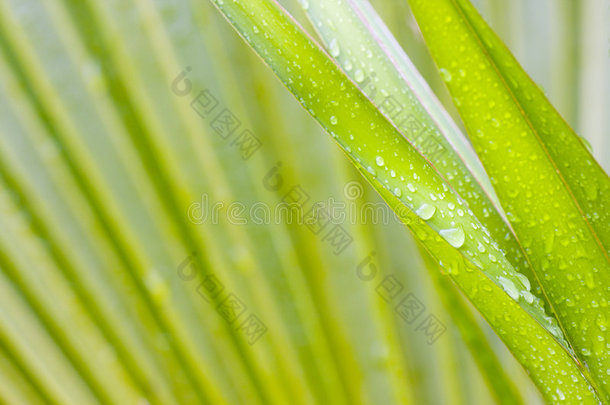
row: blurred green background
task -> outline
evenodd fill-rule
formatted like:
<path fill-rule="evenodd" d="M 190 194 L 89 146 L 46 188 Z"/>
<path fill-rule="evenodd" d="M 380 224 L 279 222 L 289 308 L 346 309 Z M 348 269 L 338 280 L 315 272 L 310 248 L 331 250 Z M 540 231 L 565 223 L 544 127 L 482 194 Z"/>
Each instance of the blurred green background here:
<path fill-rule="evenodd" d="M 0 404 L 188 404 L 195 403 L 470 404 L 509 403 L 491 389 L 485 375 L 502 375 L 524 403 L 539 403 L 541 398 L 523 370 L 465 300 L 447 301 L 456 294 L 434 265 L 425 262 L 408 233 L 311 118 L 206 0 L 0 0 Z M 572 126 L 592 145 L 593 153 L 608 172 L 610 165 L 610 3 L 602 0 L 481 0 L 473 2 Z M 373 5 L 454 118 L 460 123 L 404 0 L 375 0 Z M 477 367 L 467 346 L 470 336 L 459 331 L 445 306 L 461 306 L 474 317 L 496 352 L 502 368 L 493 370 Z M 305 215 L 320 202 L 330 221 L 322 230 L 306 222 L 263 216 L 297 197 Z M 296 0 L 282 0 L 282 4 L 313 33 Z"/>

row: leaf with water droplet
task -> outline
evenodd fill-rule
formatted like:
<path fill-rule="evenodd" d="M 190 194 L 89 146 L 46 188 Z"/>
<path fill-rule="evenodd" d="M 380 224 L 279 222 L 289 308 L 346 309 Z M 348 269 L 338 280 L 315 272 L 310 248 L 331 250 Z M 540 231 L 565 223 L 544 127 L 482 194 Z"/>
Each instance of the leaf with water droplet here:
<path fill-rule="evenodd" d="M 610 402 L 610 382 L 606 377 L 606 371 L 610 366 L 610 355 L 597 356 L 593 347 L 600 337 L 607 341 L 610 337 L 607 332 L 601 333 L 593 324 L 598 314 L 607 310 L 598 303 L 610 301 L 610 211 L 610 180 L 592 156 L 587 147 L 562 118 L 469 1 L 465 0 L 442 0 L 428 1 L 410 0 L 413 11 L 426 41 L 437 64 L 468 72 L 464 77 L 456 76 L 446 83 L 465 124 L 473 132 L 472 141 L 491 177 L 498 196 L 506 209 L 517 236 L 528 243 L 526 255 L 550 303 L 576 354 L 591 353 L 586 360 L 591 373 L 593 387 Z M 439 25 L 436 21 L 451 16 L 453 24 Z M 571 271 L 564 271 L 568 262 Z M 592 278 L 593 269 L 599 270 Z M 573 282 L 574 277 L 584 282 Z M 475 90 L 478 97 L 471 97 Z"/>
<path fill-rule="evenodd" d="M 456 248 L 463 246 L 465 239 L 465 234 L 461 226 L 456 228 L 444 229 L 439 231 L 440 235 L 451 245 Z"/>

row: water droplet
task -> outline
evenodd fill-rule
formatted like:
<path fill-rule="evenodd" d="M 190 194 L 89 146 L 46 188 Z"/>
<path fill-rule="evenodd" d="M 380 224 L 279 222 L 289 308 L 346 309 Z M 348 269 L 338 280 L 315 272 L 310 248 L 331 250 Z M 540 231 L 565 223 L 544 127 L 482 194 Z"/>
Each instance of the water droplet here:
<path fill-rule="evenodd" d="M 397 187 L 398 188 L 394 188 L 394 194 L 396 197 L 400 197 L 402 194 L 402 193 L 401 189 Z"/>
<path fill-rule="evenodd" d="M 339 45 L 336 39 L 332 39 L 330 42 L 329 47 L 329 49 L 331 56 L 336 57 L 338 57 L 340 54 L 340 50 Z"/>
<path fill-rule="evenodd" d="M 448 70 L 444 68 L 440 68 L 439 71 L 442 78 L 444 82 L 450 82 L 452 78 L 451 74 Z"/>
<path fill-rule="evenodd" d="M 331 116 L 330 118 L 330 122 L 332 125 L 336 125 L 338 123 L 338 119 L 334 116 Z"/>
<path fill-rule="evenodd" d="M 510 280 L 504 277 L 500 276 L 498 279 L 503 289 L 509 296 L 515 300 L 519 299 L 519 292 L 514 283 Z"/>
<path fill-rule="evenodd" d="M 595 287 L 595 282 L 592 273 L 586 273 L 584 277 L 585 283 L 586 286 L 590 289 L 594 289 Z"/>
<path fill-rule="evenodd" d="M 606 319 L 605 315 L 601 314 L 599 314 L 597 319 L 596 322 L 596 323 L 601 331 L 605 332 L 607 329 L 608 324 Z"/>
<path fill-rule="evenodd" d="M 556 392 L 558 396 L 559 400 L 563 401 L 566 398 L 563 392 L 558 388 L 557 387 Z"/>
<path fill-rule="evenodd" d="M 424 203 L 416 210 L 416 213 L 421 219 L 426 220 L 430 219 L 434 214 L 436 210 L 436 207 L 432 205 Z"/>
<path fill-rule="evenodd" d="M 415 192 L 416 190 L 416 189 L 410 182 L 409 184 L 408 182 L 407 187 L 410 190 L 408 191 Z"/>
<path fill-rule="evenodd" d="M 527 303 L 532 304 L 534 300 L 535 296 L 528 291 L 524 290 L 520 292 L 522 293 L 521 294 Z"/>
<path fill-rule="evenodd" d="M 369 166 L 368 165 L 367 170 L 368 172 L 374 176 L 378 175 L 377 174 L 376 170 L 373 167 Z"/>
<path fill-rule="evenodd" d="M 442 230 L 438 233 L 451 245 L 456 248 L 460 247 L 464 244 L 465 240 L 465 233 L 461 227 L 456 227 L 458 228 L 453 228 Z"/>
<path fill-rule="evenodd" d="M 361 69 L 357 69 L 354 73 L 354 77 L 355 81 L 359 83 L 363 81 L 364 79 L 364 73 Z"/>
<path fill-rule="evenodd" d="M 375 160 L 377 165 L 381 167 L 384 166 L 384 161 L 383 157 L 379 156 L 377 156 Z"/>

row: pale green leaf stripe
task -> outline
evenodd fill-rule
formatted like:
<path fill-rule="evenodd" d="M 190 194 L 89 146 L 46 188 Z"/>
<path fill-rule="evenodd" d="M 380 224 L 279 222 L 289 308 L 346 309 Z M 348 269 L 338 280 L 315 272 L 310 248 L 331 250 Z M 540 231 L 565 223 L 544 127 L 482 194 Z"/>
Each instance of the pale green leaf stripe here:
<path fill-rule="evenodd" d="M 119 359 L 109 356 L 103 360 L 96 355 L 103 351 L 111 352 L 112 348 L 105 342 L 104 335 L 98 331 L 93 320 L 89 316 L 89 308 L 74 303 L 69 283 L 61 279 L 60 272 L 43 259 L 43 252 L 37 251 L 37 240 L 29 235 L 29 225 L 13 206 L 3 203 L 0 208 L 3 215 L 0 224 L 0 264 L 6 276 L 18 289 L 20 294 L 33 313 L 38 315 L 37 321 L 42 325 L 66 358 L 73 364 L 75 368 L 103 403 L 111 403 L 122 398 L 136 399 L 138 395 L 125 372 Z M 79 325 L 79 334 L 67 329 L 64 325 Z M 36 273 L 22 270 L 36 268 Z"/>
<path fill-rule="evenodd" d="M 550 105 L 544 96 L 481 18 L 471 4 L 466 1 L 443 0 L 415 1 L 410 3 L 426 40 L 451 92 L 476 149 L 491 176 L 494 187 L 540 281 L 578 357 L 589 369 L 596 387 L 606 400 L 610 402 L 610 336 L 607 305 L 610 301 L 610 266 L 606 247 L 609 210 L 608 178 L 586 150 L 582 143 Z"/>
<path fill-rule="evenodd" d="M 27 376 L 27 370 L 24 374 L 23 369 L 19 369 L 18 364 L 11 359 L 11 354 L 3 346 L 0 337 L 0 374 L 4 377 L 0 382 L 0 403 L 5 404 L 17 404 L 24 401 L 28 404 L 38 405 L 51 403 L 45 396 L 43 392 L 36 385 L 31 382 Z"/>
<path fill-rule="evenodd" d="M 4 275 L 0 273 L 0 345 L 0 349 L 47 403 L 57 404 L 68 403 L 72 399 L 86 404 L 93 403 L 100 403 L 98 398 L 89 390 L 83 377 L 58 348 L 55 342 L 50 339 L 38 322 L 36 314 L 31 311 L 20 295 L 21 295 Z M 4 272 L 4 267 L 0 268 Z"/>
<path fill-rule="evenodd" d="M 404 142 L 402 137 L 370 102 L 281 10 L 276 4 L 258 1 L 242 2 L 216 1 L 216 5 L 301 102 L 330 133 L 354 161 L 366 168 L 369 180 L 374 180 L 379 189 L 390 188 L 410 210 L 417 210 L 428 219 L 425 226 L 418 227 L 420 239 L 424 238 L 429 247 L 441 246 L 440 252 L 451 257 L 442 263 L 452 275 L 463 274 L 470 284 L 462 283 L 462 287 L 472 298 L 485 295 L 477 285 L 483 283 L 500 296 L 479 303 L 478 307 L 487 317 L 535 378 L 549 399 L 548 391 L 559 379 L 564 389 L 588 402 L 595 402 L 593 394 L 588 390 L 588 384 L 568 355 L 556 341 L 514 301 L 490 280 L 474 269 L 470 261 L 474 262 L 505 288 L 513 297 L 516 289 L 526 290 L 525 286 L 495 244 L 488 240 L 487 232 L 467 208 L 454 215 L 450 211 L 465 204 L 444 183 L 440 177 L 418 152 Z M 520 299 L 520 304 L 557 335 L 562 336 L 544 315 L 540 307 Z M 550 351 L 540 348 L 535 360 L 541 355 L 554 367 L 550 370 L 522 354 L 531 351 L 531 344 L 555 347 Z M 508 308 L 518 313 L 519 321 L 503 325 Z M 508 331 L 525 324 L 530 328 L 524 336 Z M 483 244 L 487 255 L 471 254 L 478 244 Z M 442 235 L 460 251 L 453 250 L 436 232 Z M 428 216 L 430 205 L 434 206 L 436 215 Z M 390 176 L 391 169 L 396 168 L 397 176 Z M 462 254 L 470 257 L 465 262 Z M 388 151 L 386 144 L 393 147 Z"/>

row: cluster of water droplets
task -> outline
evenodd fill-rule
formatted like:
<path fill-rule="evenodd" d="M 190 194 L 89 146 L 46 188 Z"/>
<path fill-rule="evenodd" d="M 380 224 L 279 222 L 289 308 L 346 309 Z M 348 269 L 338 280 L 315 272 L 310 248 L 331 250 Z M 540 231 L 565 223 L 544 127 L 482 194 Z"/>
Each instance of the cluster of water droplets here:
<path fill-rule="evenodd" d="M 489 232 L 479 221 L 463 199 L 457 196 L 443 183 L 441 190 L 432 190 L 430 186 L 422 182 L 412 163 L 408 165 L 408 176 L 402 168 L 403 175 L 397 175 L 396 171 L 388 166 L 388 161 L 393 161 L 398 157 L 388 153 L 380 153 L 374 157 L 374 165 L 367 166 L 367 170 L 387 189 L 397 197 L 419 217 L 440 235 L 448 244 L 457 249 L 473 264 L 482 270 L 514 300 L 518 302 L 540 323 L 558 339 L 565 344 L 563 334 L 555 319 L 546 314 L 543 305 L 543 301 L 532 293 L 530 280 L 524 275 L 516 271 L 506 258 L 503 252 L 492 238 Z M 457 274 L 461 269 L 450 265 L 448 269 L 450 274 Z"/>

